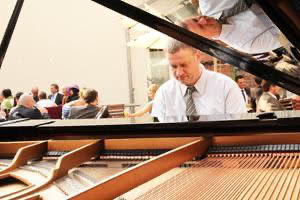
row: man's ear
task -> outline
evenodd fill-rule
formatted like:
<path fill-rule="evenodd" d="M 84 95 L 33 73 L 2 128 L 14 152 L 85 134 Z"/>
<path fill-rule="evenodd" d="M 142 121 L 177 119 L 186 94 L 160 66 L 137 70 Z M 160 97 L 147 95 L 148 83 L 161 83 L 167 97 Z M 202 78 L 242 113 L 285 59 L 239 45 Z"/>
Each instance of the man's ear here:
<path fill-rule="evenodd" d="M 198 62 L 201 62 L 201 58 L 203 54 L 200 50 L 196 50 L 195 55 L 196 58 Z"/>

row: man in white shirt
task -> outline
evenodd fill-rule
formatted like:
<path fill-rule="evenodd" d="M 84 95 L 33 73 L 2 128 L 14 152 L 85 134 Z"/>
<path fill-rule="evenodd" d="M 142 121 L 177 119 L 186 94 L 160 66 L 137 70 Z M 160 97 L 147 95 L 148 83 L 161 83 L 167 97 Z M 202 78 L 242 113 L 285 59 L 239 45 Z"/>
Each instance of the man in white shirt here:
<path fill-rule="evenodd" d="M 244 77 L 245 76 L 239 75 L 235 78 L 235 79 L 241 91 L 243 98 L 246 103 L 248 103 L 248 101 L 250 94 L 250 89 L 248 88 L 247 87 L 246 81 Z"/>
<path fill-rule="evenodd" d="M 47 99 L 47 96 L 45 92 L 40 92 L 39 97 L 40 100 L 36 103 L 36 105 L 39 109 L 40 107 L 44 108 L 53 107 L 57 106 L 57 104 L 49 99 Z"/>
<path fill-rule="evenodd" d="M 170 40 L 168 47 L 168 60 L 175 79 L 172 79 L 163 84 L 157 92 L 154 101 L 152 112 L 152 116 L 157 117 L 161 121 L 169 121 L 169 118 L 176 117 L 181 118 L 182 116 L 193 115 L 205 115 L 228 114 L 238 114 L 247 112 L 246 106 L 239 88 L 233 80 L 222 74 L 206 70 L 200 63 L 203 53 L 187 45 L 176 40 Z M 191 88 L 194 88 L 190 94 Z"/>
<path fill-rule="evenodd" d="M 260 7 L 256 4 L 254 4 L 249 8 L 237 14 L 226 18 L 226 22 L 220 22 L 220 18 L 224 15 L 224 11 L 231 8 L 242 0 L 199 0 L 199 8 L 203 16 L 194 17 L 185 21 L 187 29 L 209 39 L 219 40 L 239 51 L 251 54 L 262 53 L 268 52 L 276 49 L 282 46 L 279 41 L 280 33 L 279 29 L 272 22 Z"/>

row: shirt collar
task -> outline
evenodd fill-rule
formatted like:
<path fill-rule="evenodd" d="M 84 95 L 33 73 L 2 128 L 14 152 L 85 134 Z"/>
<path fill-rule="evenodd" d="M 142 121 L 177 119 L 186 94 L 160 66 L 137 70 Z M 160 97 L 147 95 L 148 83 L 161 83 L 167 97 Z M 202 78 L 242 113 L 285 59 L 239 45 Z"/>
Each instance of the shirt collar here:
<path fill-rule="evenodd" d="M 207 71 L 203 65 L 201 64 L 200 63 L 199 67 L 202 68 L 202 72 L 200 77 L 197 82 L 196 82 L 194 86 L 199 94 L 200 94 L 200 96 L 204 94 L 204 91 L 207 79 Z M 179 82 L 183 97 L 186 94 L 187 86 L 183 84 L 178 81 Z"/>
<path fill-rule="evenodd" d="M 268 93 L 269 95 L 274 98 L 277 99 L 277 98 L 273 93 L 269 92 Z"/>

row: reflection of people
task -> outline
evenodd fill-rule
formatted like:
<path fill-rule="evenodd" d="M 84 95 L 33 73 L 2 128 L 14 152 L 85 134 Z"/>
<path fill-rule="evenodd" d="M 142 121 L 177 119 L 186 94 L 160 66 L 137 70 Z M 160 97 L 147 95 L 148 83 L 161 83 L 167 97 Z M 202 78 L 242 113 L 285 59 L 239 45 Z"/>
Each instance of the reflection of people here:
<path fill-rule="evenodd" d="M 186 21 L 185 24 L 189 30 L 209 39 L 219 40 L 239 51 L 251 54 L 269 52 L 282 46 L 279 41 L 280 31 L 272 22 L 264 12 L 257 4 L 240 6 L 239 3 L 245 2 L 241 0 L 226 0 L 222 1 L 218 0 L 199 0 L 199 7 L 203 16 L 195 17 Z M 230 8 L 236 7 L 236 6 L 240 7 L 234 10 Z M 245 8 L 240 10 L 239 8 Z"/>
<path fill-rule="evenodd" d="M 153 100 L 155 96 L 156 91 L 158 90 L 159 86 L 155 84 L 152 84 L 148 89 L 148 95 L 151 100 L 151 101 L 146 104 L 140 111 L 133 113 L 128 113 L 127 116 L 130 117 L 140 117 L 147 113 L 150 113 L 152 109 L 153 101 Z"/>
<path fill-rule="evenodd" d="M 257 111 L 261 112 L 265 112 L 276 111 L 285 110 L 283 106 L 280 103 L 276 96 L 277 95 L 279 94 L 280 88 L 280 87 L 270 82 L 265 82 L 263 85 L 263 89 L 264 91 L 258 102 Z"/>
<path fill-rule="evenodd" d="M 175 78 L 168 81 L 160 87 L 155 96 L 152 111 L 152 116 L 158 117 L 159 121 L 165 121 L 170 116 L 185 116 L 217 114 L 231 114 L 246 113 L 247 111 L 242 95 L 236 83 L 231 79 L 225 75 L 207 70 L 200 64 L 201 60 L 201 52 L 176 40 L 170 40 L 168 47 L 168 58 L 171 69 Z"/>

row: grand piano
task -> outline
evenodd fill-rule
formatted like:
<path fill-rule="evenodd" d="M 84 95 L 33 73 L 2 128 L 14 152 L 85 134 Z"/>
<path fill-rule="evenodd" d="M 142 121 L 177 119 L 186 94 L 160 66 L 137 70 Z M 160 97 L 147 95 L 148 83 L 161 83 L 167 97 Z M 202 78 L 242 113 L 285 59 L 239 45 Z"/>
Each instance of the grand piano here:
<path fill-rule="evenodd" d="M 162 124 L 149 122 L 137 123 L 129 119 L 73 120 L 32 120 L 26 119 L 2 122 L 0 126 L 0 199 L 117 199 L 121 200 L 128 199 L 300 199 L 300 114 L 297 110 L 259 114 L 200 116 L 198 121 L 186 122 L 186 116 L 175 116 Z M 116 0 L 94 0 L 95 2 L 184 42 L 237 67 L 276 84 L 300 96 L 300 82 L 298 77 L 277 70 L 246 55 L 242 54 L 201 37 L 144 11 L 125 2 Z M 286 8 L 279 2 L 256 0 L 259 4 L 295 47 L 299 49 L 299 15 L 285 14 Z M 12 17 L 1 45 L 1 54 L 0 58 L 2 62 L 24 1 L 19 0 Z M 283 1 L 299 5 L 296 1 Z M 286 6 L 291 9 L 300 9 L 296 5 L 292 8 Z"/>

